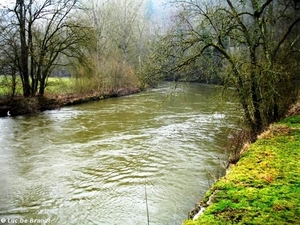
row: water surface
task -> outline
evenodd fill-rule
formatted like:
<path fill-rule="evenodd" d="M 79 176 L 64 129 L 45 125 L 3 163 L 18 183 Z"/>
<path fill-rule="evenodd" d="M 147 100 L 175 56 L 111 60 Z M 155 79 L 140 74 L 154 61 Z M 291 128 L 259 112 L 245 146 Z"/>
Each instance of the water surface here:
<path fill-rule="evenodd" d="M 209 187 L 212 180 L 209 174 L 219 175 L 222 170 L 221 163 L 225 156 L 221 146 L 224 146 L 229 129 L 235 126 L 235 121 L 239 114 L 236 110 L 236 105 L 229 102 L 221 104 L 212 86 L 196 84 L 184 84 L 175 89 L 165 85 L 160 88 L 121 98 L 116 98 L 49 111 L 34 115 L 0 119 L 0 169 L 1 173 L 0 200 L 0 218 L 47 219 L 48 224 L 121 224 L 136 225 L 147 224 L 147 204 L 149 209 L 150 225 L 174 225 L 181 224 L 196 201 L 200 199 Z"/>

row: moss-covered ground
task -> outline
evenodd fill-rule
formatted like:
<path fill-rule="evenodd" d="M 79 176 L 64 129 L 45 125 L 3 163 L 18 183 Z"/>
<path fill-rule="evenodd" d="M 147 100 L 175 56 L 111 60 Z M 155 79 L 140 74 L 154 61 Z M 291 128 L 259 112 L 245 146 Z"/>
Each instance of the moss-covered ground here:
<path fill-rule="evenodd" d="M 232 166 L 227 174 L 217 182 L 213 186 L 205 195 L 201 205 L 205 205 L 209 198 L 213 194 L 212 202 L 198 219 L 194 221 L 190 220 L 185 221 L 183 225 L 196 225 L 200 224 L 209 225 L 218 224 L 222 225 L 239 224 L 279 225 L 292 224 L 300 225 L 300 115 L 287 118 L 276 124 L 271 125 L 268 131 L 264 133 L 242 154 L 241 158 L 236 165 Z"/>

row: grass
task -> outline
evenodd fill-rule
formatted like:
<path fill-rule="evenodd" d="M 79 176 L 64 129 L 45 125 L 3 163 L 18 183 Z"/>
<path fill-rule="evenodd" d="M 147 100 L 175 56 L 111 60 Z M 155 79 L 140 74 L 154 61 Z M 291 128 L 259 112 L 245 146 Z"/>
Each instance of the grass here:
<path fill-rule="evenodd" d="M 12 90 L 11 91 L 12 82 L 11 77 L 7 76 L 0 76 L 0 94 L 1 98 L 2 96 L 6 97 L 7 96 L 11 96 Z M 21 79 L 18 77 L 16 80 L 16 95 L 22 94 L 22 88 Z"/>
<path fill-rule="evenodd" d="M 229 169 L 229 173 L 214 184 L 204 197 L 202 204 L 204 206 L 214 192 L 212 203 L 196 221 L 190 220 L 185 221 L 183 225 L 194 225 L 203 224 L 207 225 L 253 224 L 275 225 L 294 224 L 300 224 L 300 168 L 299 164 L 300 160 L 300 115 L 284 119 L 280 123 L 274 124 L 254 143 L 250 147 L 242 156 L 238 163 Z"/>
<path fill-rule="evenodd" d="M 73 79 L 65 77 L 60 78 L 58 77 L 49 77 L 46 89 L 45 88 L 45 93 L 48 94 L 61 94 L 73 92 L 74 86 L 74 84 Z M 0 96 L 10 96 L 12 92 L 11 89 L 11 77 L 1 76 L 0 77 Z M 19 77 L 18 77 L 16 83 L 17 81 L 16 90 L 16 95 L 22 95 L 22 83 Z"/>
<path fill-rule="evenodd" d="M 48 81 L 46 89 L 46 94 L 56 94 L 69 93 L 73 92 L 74 87 L 74 83 L 72 78 L 65 77 L 61 78 L 51 77 L 48 80 Z"/>

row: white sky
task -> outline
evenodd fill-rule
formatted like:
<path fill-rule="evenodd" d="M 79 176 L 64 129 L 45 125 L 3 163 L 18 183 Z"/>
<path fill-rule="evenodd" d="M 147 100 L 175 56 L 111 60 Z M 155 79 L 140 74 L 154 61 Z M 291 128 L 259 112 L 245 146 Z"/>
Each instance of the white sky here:
<path fill-rule="evenodd" d="M 3 8 L 5 5 L 7 7 L 9 5 L 13 5 L 15 1 L 13 0 L 0 0 L 0 8 Z"/>
<path fill-rule="evenodd" d="M 170 14 L 170 5 L 169 5 L 166 3 L 170 1 L 168 0 L 150 0 L 152 2 L 155 15 L 159 17 L 160 19 L 158 20 L 162 20 L 164 18 L 168 18 Z M 14 5 L 16 1 L 17 0 L 0 0 L 0 9 L 6 7 L 4 8 L 8 7 L 12 8 Z M 34 0 L 43 2 L 45 0 Z M 142 1 L 147 2 L 148 0 L 144 0 Z M 133 1 L 137 1 L 135 0 L 130 0 Z M 104 0 L 100 0 L 98 1 L 102 1 Z M 139 1 L 141 0 L 137 0 Z"/>
<path fill-rule="evenodd" d="M 0 4 L 1 8 L 4 6 L 13 5 L 15 2 L 15 0 L 0 0 Z M 168 0 L 152 0 L 153 3 L 155 8 L 159 7 L 163 7 L 161 6 Z"/>
<path fill-rule="evenodd" d="M 153 4 L 154 16 L 156 18 L 158 23 L 163 26 L 166 26 L 169 22 L 168 23 L 171 13 L 172 15 L 172 11 L 170 5 L 168 4 L 169 0 L 150 0 Z M 17 0 L 0 0 L 0 9 L 10 7 L 8 8 L 13 8 L 16 1 Z M 36 0 L 34 1 L 41 2 L 46 1 L 44 0 Z M 149 0 L 142 0 L 146 3 Z M 137 1 L 135 0 L 129 0 L 132 1 Z M 104 0 L 100 0 L 98 1 L 102 1 Z M 137 0 L 140 1 L 142 1 L 141 0 Z"/>

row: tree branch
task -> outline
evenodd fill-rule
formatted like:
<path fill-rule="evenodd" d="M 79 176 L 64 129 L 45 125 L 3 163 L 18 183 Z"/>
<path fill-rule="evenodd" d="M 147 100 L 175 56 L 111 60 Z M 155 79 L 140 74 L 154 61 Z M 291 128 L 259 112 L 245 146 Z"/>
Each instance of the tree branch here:
<path fill-rule="evenodd" d="M 295 27 L 298 22 L 299 24 L 300 20 L 300 17 L 296 19 L 289 27 L 287 31 L 280 41 L 279 41 L 277 46 L 273 52 L 272 57 L 275 58 L 281 46 L 287 38 L 292 31 L 293 31 L 293 27 Z"/>

